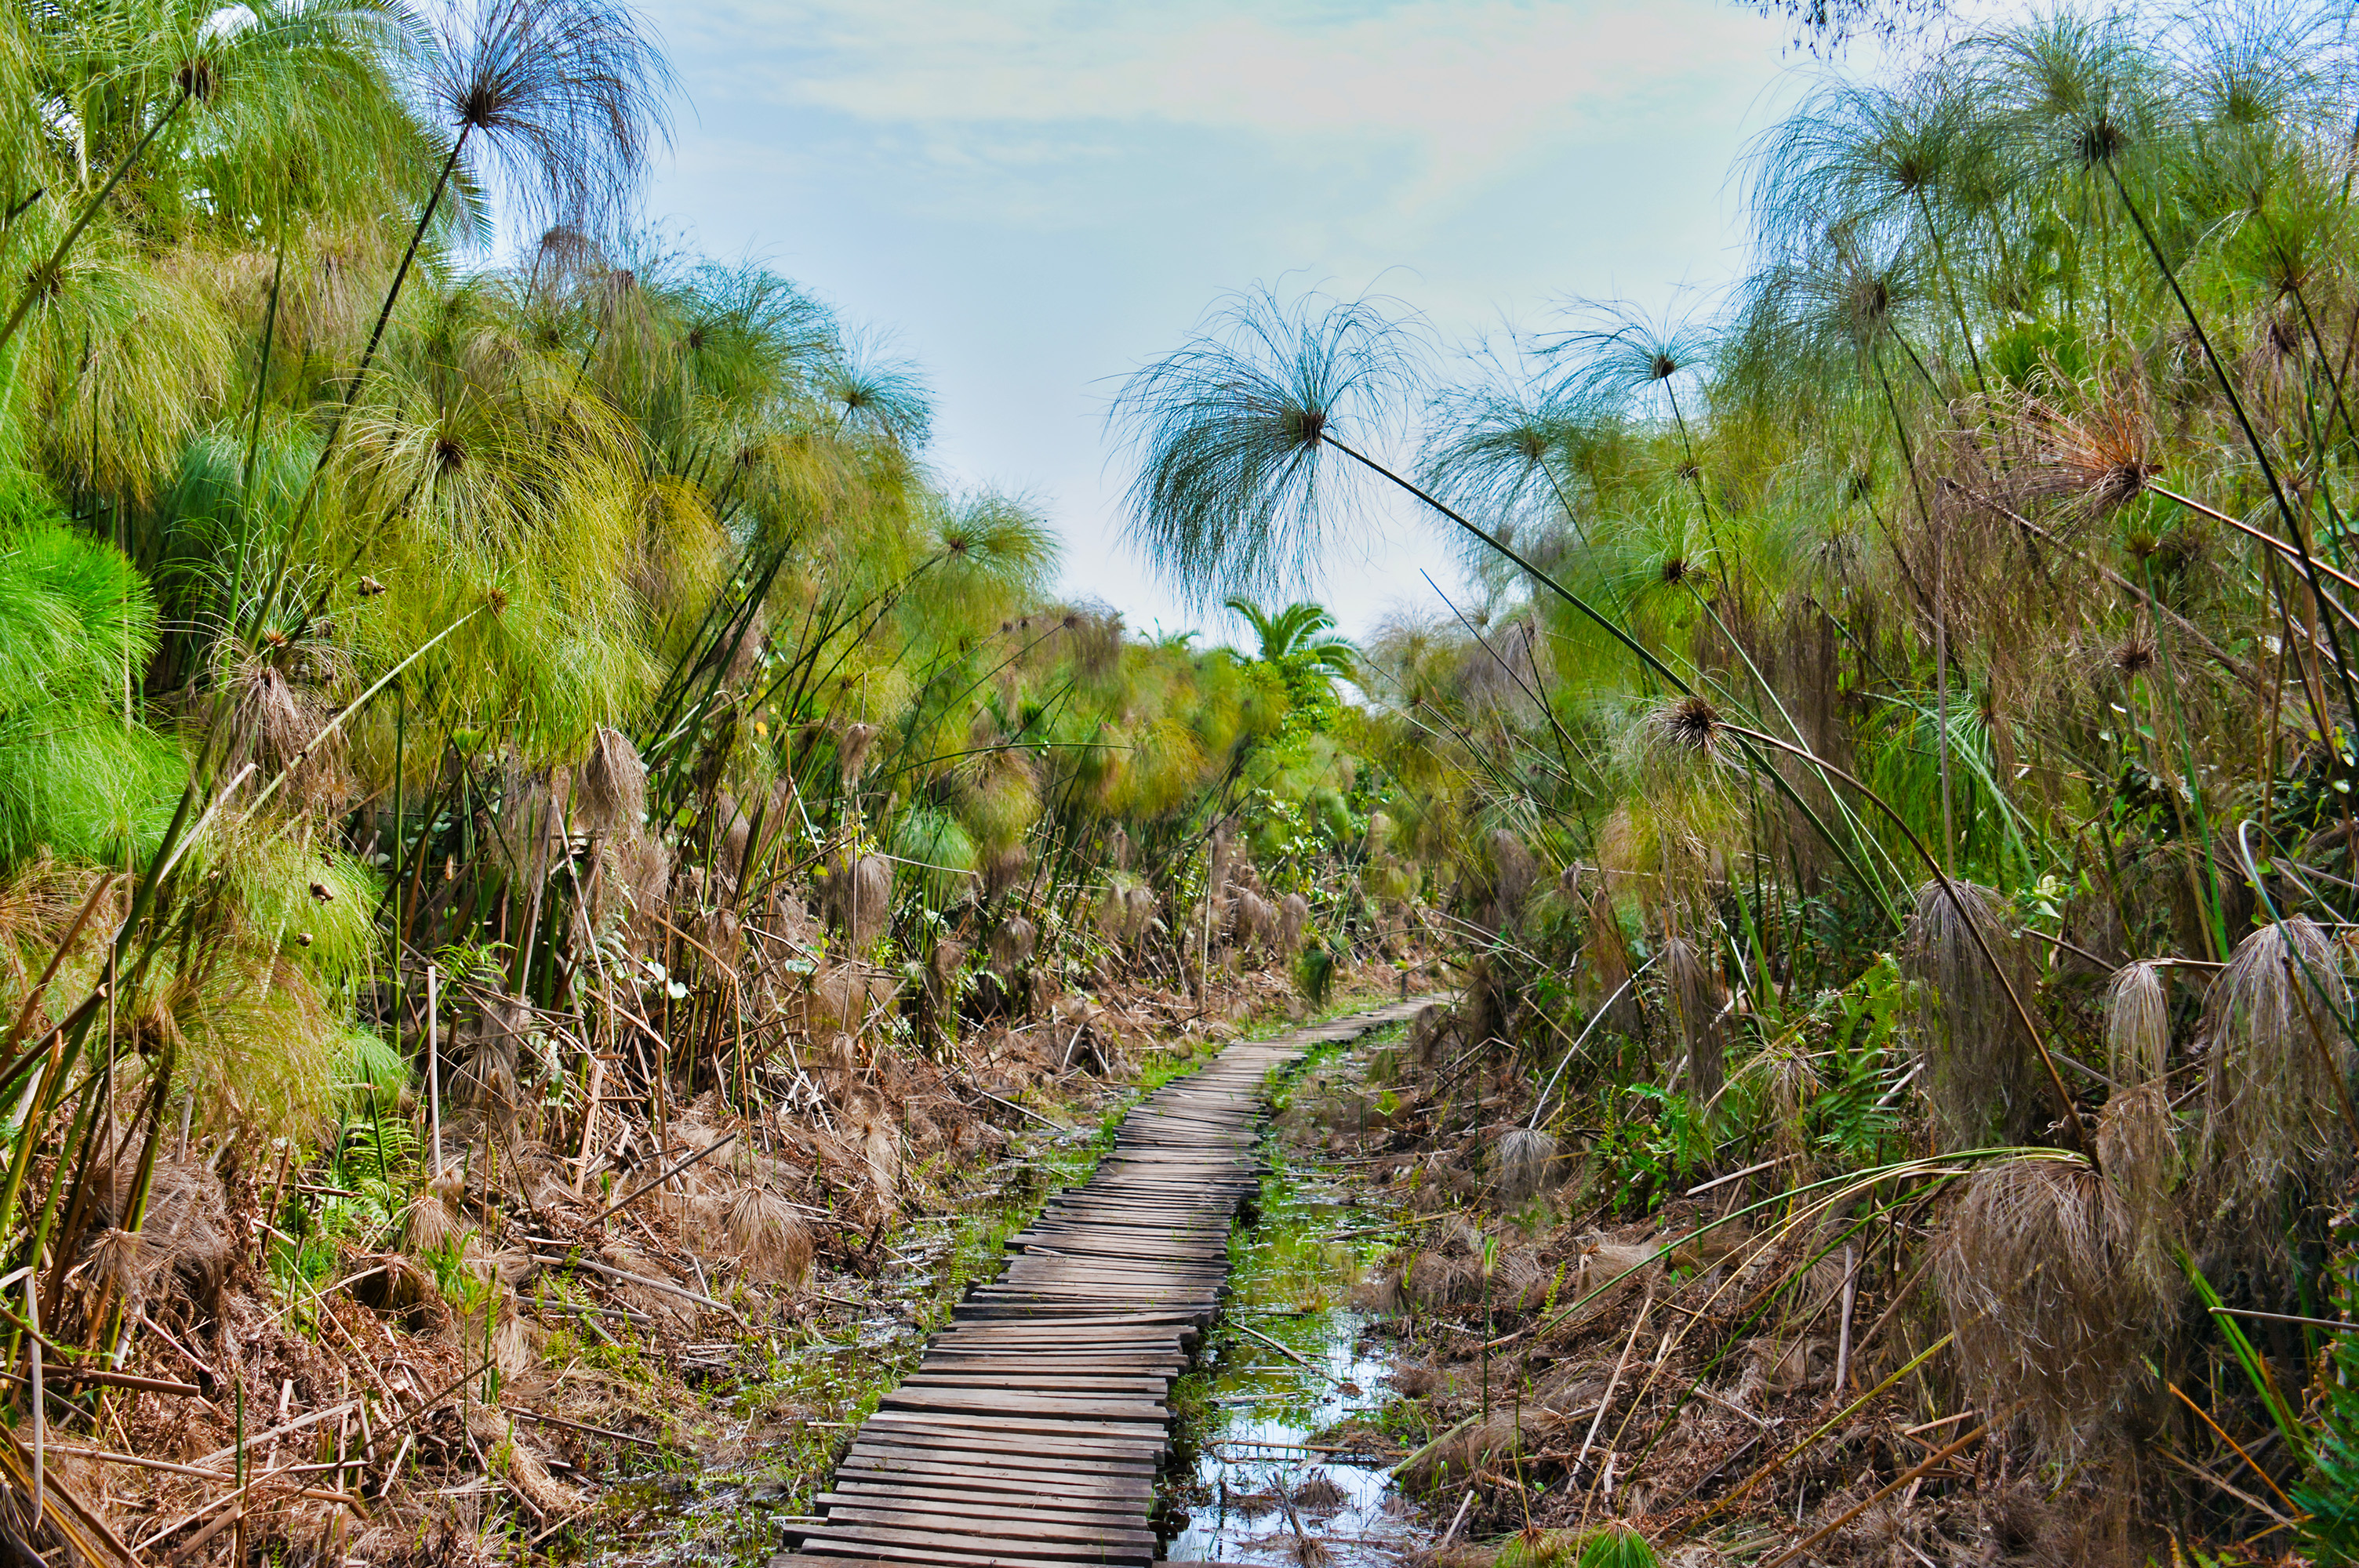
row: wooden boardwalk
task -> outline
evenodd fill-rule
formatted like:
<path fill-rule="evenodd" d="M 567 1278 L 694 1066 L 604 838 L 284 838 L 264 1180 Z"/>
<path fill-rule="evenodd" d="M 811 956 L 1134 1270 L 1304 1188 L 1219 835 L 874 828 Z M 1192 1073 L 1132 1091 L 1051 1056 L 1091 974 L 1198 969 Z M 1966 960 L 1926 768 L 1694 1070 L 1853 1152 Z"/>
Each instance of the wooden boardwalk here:
<path fill-rule="evenodd" d="M 769 1568 L 844 1568 L 853 1562 L 972 1568 L 1068 1568 L 1085 1563 L 1147 1568 L 1158 1558 L 1150 1516 L 1158 1472 L 1170 1448 L 1169 1387 L 1190 1363 L 1224 1291 L 1231 1221 L 1260 1178 L 1253 1154 L 1262 1085 L 1269 1070 L 1322 1043 L 1351 1038 L 1409 1016 L 1432 998 L 1420 998 L 1264 1041 L 1237 1043 L 1195 1074 L 1173 1081 L 1138 1104 L 1087 1184 L 1055 1195 L 1034 1224 L 1006 1244 L 1012 1259 L 997 1282 L 972 1291 L 911 1375 L 860 1429 L 818 1506 L 824 1522 L 798 1529 Z"/>

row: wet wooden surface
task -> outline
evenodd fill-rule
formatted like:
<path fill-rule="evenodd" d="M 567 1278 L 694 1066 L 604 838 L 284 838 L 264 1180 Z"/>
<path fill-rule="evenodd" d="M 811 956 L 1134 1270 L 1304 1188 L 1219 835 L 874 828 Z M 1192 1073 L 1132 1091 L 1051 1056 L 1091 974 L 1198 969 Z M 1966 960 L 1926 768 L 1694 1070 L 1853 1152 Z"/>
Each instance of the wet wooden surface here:
<path fill-rule="evenodd" d="M 1006 1243 L 1012 1258 L 997 1281 L 973 1290 L 929 1346 L 921 1365 L 859 1430 L 817 1508 L 824 1522 L 797 1529 L 769 1568 L 842 1568 L 853 1562 L 970 1568 L 1069 1568 L 1084 1563 L 1149 1568 L 1160 1560 L 1150 1517 L 1158 1475 L 1170 1450 L 1170 1385 L 1190 1364 L 1224 1290 L 1231 1222 L 1260 1180 L 1254 1150 L 1267 1073 L 1323 1043 L 1349 1039 L 1409 1017 L 1433 998 L 1419 998 L 1260 1041 L 1236 1043 L 1202 1068 L 1147 1096 L 1127 1117 L 1089 1183 L 1055 1195 L 1032 1226 Z"/>

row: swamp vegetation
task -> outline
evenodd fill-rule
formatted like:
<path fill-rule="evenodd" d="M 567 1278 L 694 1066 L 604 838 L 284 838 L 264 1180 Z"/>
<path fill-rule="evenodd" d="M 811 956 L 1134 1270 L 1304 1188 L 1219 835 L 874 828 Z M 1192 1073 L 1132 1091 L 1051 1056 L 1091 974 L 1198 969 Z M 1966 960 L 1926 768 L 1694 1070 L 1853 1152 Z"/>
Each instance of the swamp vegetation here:
<path fill-rule="evenodd" d="M 1386 495 L 1462 540 L 1477 593 L 1369 639 L 1359 680 L 1395 736 L 1400 838 L 1440 868 L 1435 906 L 1465 955 L 1465 992 L 1337 1108 L 1336 1137 L 1439 1218 L 1367 1289 L 1427 1352 L 1402 1375 L 1442 1420 L 1397 1473 L 1501 1560 L 1957 1563 L 2345 1561 L 2353 1552 L 2354 1027 L 2351 531 L 2352 18 L 2341 8 L 2210 6 L 2178 20 L 2064 8 L 1954 39 L 1881 74 L 1830 72 L 1746 156 L 1755 267 L 1729 297 L 1682 318 L 1579 300 L 1538 331 L 1452 356 L 1394 301 L 1248 292 L 1220 303 L 1192 339 L 1128 380 L 1114 413 L 1136 464 L 1133 535 L 1182 581 L 1248 594 L 1292 580 L 1355 511 Z"/>
<path fill-rule="evenodd" d="M 1577 300 L 1530 334 L 1454 349 L 1394 300 L 1236 294 L 1114 398 L 1136 546 L 1252 634 L 1247 652 L 1134 635 L 1109 607 L 1058 600 L 1056 535 L 1023 498 L 948 488 L 929 467 L 923 378 L 789 279 L 658 245 L 635 215 L 677 83 L 631 13 L 603 0 L 40 0 L 0 8 L 0 1538 L 13 1562 L 372 1563 L 760 1557 L 928 1323 L 1047 1187 L 1086 1167 L 1089 1123 L 1245 1029 L 1413 989 L 1451 991 L 1398 1039 L 1273 1085 L 1278 1176 L 1240 1236 L 1223 1349 L 1184 1395 L 1194 1469 L 1168 1488 L 1174 1552 L 1493 1563 L 2328 1563 L 2359 1558 L 2359 538 L 2350 523 L 2359 395 L 2358 54 L 2346 8 L 2212 5 L 2182 18 L 2048 10 L 1870 71 L 1833 69 L 1746 156 L 1755 265 L 1741 287 L 1685 317 Z M 1464 541 L 1465 587 L 1350 645 L 1300 584 L 1377 495 Z"/>
<path fill-rule="evenodd" d="M 1315 607 L 1270 608 L 1254 654 L 1132 637 L 1104 607 L 1054 600 L 1054 535 L 1016 498 L 950 492 L 928 470 L 922 381 L 784 278 L 659 249 L 636 234 L 632 199 L 668 132 L 669 71 L 630 13 L 592 0 L 185 5 L 12 5 L 0 16 L 0 1088 L 10 1130 L 0 1191 L 11 1407 L 0 1540 L 39 1561 L 441 1561 L 571 1552 L 628 1524 L 602 1505 L 610 1478 L 727 1465 L 797 1506 L 939 1296 L 991 1262 L 989 1231 L 1063 1167 L 1036 1151 L 1226 1037 L 1246 1018 L 1397 990 L 1428 955 L 1423 868 L 1386 843 L 1390 774 L 1332 680 L 1347 661 Z"/>

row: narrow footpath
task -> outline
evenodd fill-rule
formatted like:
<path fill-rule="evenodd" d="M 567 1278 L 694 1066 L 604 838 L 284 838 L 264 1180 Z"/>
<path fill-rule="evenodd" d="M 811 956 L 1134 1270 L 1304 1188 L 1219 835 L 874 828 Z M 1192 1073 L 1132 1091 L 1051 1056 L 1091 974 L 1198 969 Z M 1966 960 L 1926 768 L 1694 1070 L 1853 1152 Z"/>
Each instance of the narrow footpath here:
<path fill-rule="evenodd" d="M 973 1291 L 930 1346 L 921 1365 L 860 1429 L 819 1506 L 823 1521 L 795 1533 L 769 1568 L 843 1568 L 849 1561 L 975 1568 L 1067 1568 L 1084 1563 L 1149 1568 L 1158 1545 L 1150 1519 L 1158 1473 L 1171 1448 L 1170 1386 L 1190 1363 L 1225 1289 L 1231 1222 L 1261 1177 L 1253 1152 L 1266 1074 L 1323 1043 L 1349 1040 L 1408 1017 L 1433 998 L 1422 997 L 1264 1040 L 1234 1044 L 1208 1065 L 1154 1092 L 1131 1111 L 1089 1183 L 1054 1196 L 1033 1226 L 1006 1243 L 1013 1258 L 998 1281 Z"/>

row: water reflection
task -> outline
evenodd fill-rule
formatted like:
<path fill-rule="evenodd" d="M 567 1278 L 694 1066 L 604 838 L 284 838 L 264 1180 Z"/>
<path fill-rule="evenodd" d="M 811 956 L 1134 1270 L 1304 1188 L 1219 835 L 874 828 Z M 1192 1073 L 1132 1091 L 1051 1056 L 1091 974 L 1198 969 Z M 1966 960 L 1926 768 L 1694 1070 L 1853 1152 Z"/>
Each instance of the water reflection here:
<path fill-rule="evenodd" d="M 1348 1304 L 1362 1265 L 1382 1249 L 1366 1233 L 1384 1219 L 1360 1195 L 1317 1172 L 1278 1165 L 1264 1186 L 1259 1219 L 1232 1249 L 1236 1266 L 1229 1308 L 1215 1329 L 1208 1365 L 1190 1378 L 1192 1483 L 1173 1488 L 1172 1503 L 1189 1520 L 1169 1541 L 1166 1556 L 1174 1561 L 1332 1565 L 1394 1563 L 1431 1537 L 1420 1518 L 1391 1485 L 1386 1470 L 1397 1450 L 1376 1430 L 1386 1398 L 1381 1382 L 1393 1365 L 1388 1342 L 1369 1334 L 1372 1320 Z"/>

